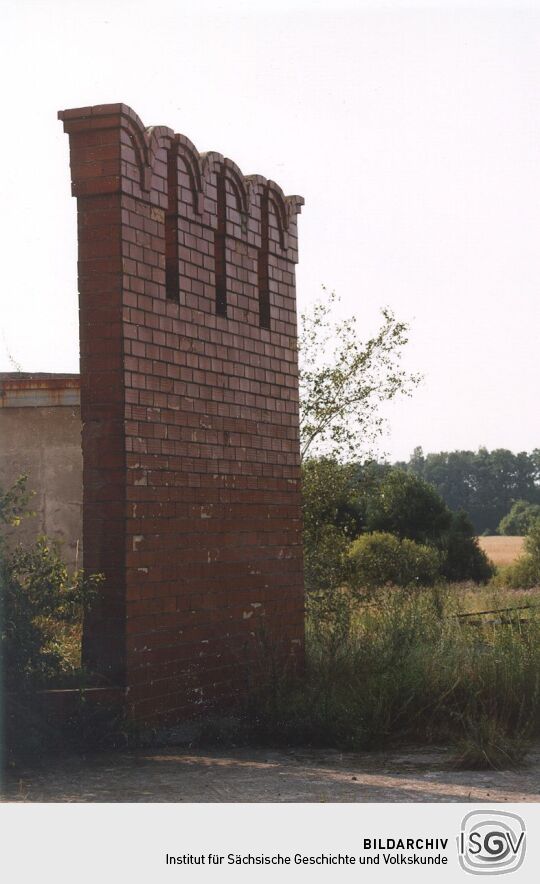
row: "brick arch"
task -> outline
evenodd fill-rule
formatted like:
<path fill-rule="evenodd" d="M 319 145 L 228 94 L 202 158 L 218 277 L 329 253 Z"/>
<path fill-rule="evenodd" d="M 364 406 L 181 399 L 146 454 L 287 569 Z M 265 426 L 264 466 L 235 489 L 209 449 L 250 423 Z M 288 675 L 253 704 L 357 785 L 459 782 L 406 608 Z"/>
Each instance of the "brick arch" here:
<path fill-rule="evenodd" d="M 74 196 L 78 199 L 81 366 L 81 411 L 83 427 L 83 524 L 85 568 L 106 574 L 99 603 L 85 623 L 83 655 L 87 666 L 99 672 L 103 683 L 122 687 L 127 710 L 139 721 L 175 720 L 213 703 L 228 704 L 245 688 L 256 658 L 259 636 L 264 632 L 281 658 L 302 662 L 303 604 L 294 267 L 297 260 L 297 203 L 290 203 L 284 219 L 280 193 L 274 190 L 276 225 L 288 220 L 286 245 L 268 236 L 269 292 L 275 311 L 270 329 L 259 325 L 257 258 L 264 237 L 259 198 L 253 178 L 246 179 L 235 164 L 218 154 L 199 154 L 187 139 L 162 126 L 145 131 L 139 118 L 126 105 L 106 105 L 60 112 L 70 141 Z M 229 220 L 223 232 L 229 297 L 226 316 L 216 316 L 212 246 L 217 228 L 217 177 L 221 169 L 231 183 Z M 165 298 L 166 220 L 168 210 L 177 217 L 178 264 L 182 274 L 182 298 L 175 304 Z M 178 187 L 171 203 L 166 151 L 181 149 L 189 187 Z M 233 219 L 240 206 L 246 220 L 243 228 Z"/>

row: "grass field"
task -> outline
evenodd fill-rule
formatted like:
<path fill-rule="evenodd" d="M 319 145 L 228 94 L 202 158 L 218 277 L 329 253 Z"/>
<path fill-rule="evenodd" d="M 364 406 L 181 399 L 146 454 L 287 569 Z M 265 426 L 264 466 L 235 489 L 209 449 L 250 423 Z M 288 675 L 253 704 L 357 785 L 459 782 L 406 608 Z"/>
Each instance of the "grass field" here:
<path fill-rule="evenodd" d="M 524 538 L 516 536 L 484 536 L 478 538 L 480 546 L 495 565 L 500 566 L 509 565 L 518 558 L 522 551 Z"/>

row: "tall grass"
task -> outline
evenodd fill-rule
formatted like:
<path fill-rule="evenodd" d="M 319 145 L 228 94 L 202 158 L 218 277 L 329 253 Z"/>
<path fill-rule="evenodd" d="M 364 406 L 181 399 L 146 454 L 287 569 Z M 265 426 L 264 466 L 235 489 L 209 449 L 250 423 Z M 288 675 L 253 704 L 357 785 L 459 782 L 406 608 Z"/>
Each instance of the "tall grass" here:
<path fill-rule="evenodd" d="M 449 741 L 457 744 L 457 756 L 463 764 L 478 766 L 502 766 L 517 760 L 528 737 L 540 733 L 540 620 L 533 610 L 522 623 L 523 612 L 504 614 L 504 621 L 456 616 L 463 602 L 453 587 L 435 588 L 406 594 L 402 591 L 379 591 L 370 604 L 354 608 L 346 626 L 338 634 L 327 621 L 308 620 L 306 672 L 301 680 L 282 675 L 252 698 L 251 719 L 259 736 L 287 743 L 350 749 L 366 749 L 406 740 Z"/>

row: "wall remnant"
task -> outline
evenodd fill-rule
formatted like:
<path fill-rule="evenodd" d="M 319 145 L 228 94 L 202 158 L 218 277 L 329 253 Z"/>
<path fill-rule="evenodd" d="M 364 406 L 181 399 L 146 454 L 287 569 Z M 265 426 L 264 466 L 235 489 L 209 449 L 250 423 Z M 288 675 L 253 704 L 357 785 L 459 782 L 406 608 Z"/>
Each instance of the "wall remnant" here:
<path fill-rule="evenodd" d="M 297 215 L 304 200 L 285 196 L 276 184 L 257 175 L 246 177 L 232 161 L 216 153 L 200 154 L 188 139 L 164 127 L 146 128 L 127 105 L 113 104 L 58 112 L 70 141 L 72 188 L 78 207 L 84 565 L 87 570 L 104 572 L 107 579 L 100 603 L 85 625 L 83 652 L 87 665 L 126 690 L 130 713 L 139 720 L 176 719 L 195 704 L 223 702 L 252 678 L 265 641 L 279 654 L 301 660 L 303 649 L 303 590 L 299 469 L 297 350 L 294 266 L 297 261 Z"/>
<path fill-rule="evenodd" d="M 14 534 L 18 541 L 33 542 L 38 535 L 46 535 L 61 544 L 63 557 L 71 567 L 80 567 L 82 562 L 82 464 L 79 395 L 79 376 L 74 374 L 58 374 L 10 372 L 0 374 L 0 486 L 6 490 L 22 475 L 27 475 L 27 490 L 33 492 L 29 507 L 35 515 L 23 520 Z"/>

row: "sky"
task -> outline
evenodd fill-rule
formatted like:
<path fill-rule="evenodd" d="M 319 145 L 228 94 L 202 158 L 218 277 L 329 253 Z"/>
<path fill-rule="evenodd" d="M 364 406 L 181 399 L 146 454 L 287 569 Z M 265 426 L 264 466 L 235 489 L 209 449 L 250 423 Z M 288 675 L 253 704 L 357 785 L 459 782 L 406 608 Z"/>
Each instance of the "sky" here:
<path fill-rule="evenodd" d="M 424 376 L 413 396 L 385 408 L 389 431 L 380 441 L 380 455 L 405 460 L 417 444 L 427 451 L 506 447 L 518 452 L 540 446 L 539 369 L 540 331 L 540 3 L 455 0 L 424 2 L 338 2 L 295 0 L 265 2 L 154 0 L 93 0 L 0 0 L 0 64 L 3 128 L 0 150 L 0 240 L 4 247 L 0 293 L 0 371 L 78 371 L 76 202 L 70 195 L 68 139 L 56 117 L 58 109 L 121 101 L 133 107 L 146 125 L 165 125 L 188 136 L 200 151 L 216 150 L 232 158 L 246 174 L 260 173 L 306 199 L 299 224 L 298 300 L 301 311 L 321 295 L 323 285 L 340 294 L 340 316 L 356 315 L 366 339 L 377 330 L 383 306 L 411 325 L 404 361 L 407 368 Z"/>

